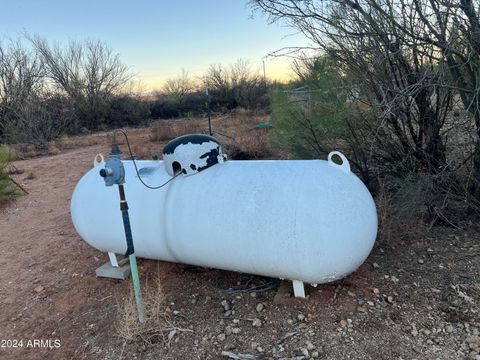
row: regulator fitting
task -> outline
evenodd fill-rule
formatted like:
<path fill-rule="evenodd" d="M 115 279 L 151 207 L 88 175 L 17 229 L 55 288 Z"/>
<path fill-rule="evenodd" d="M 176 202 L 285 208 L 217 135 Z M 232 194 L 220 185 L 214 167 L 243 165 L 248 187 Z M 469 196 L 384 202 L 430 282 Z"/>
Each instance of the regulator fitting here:
<path fill-rule="evenodd" d="M 122 161 L 122 154 L 117 144 L 113 142 L 109 157 L 106 163 L 104 168 L 100 170 L 100 176 L 104 178 L 105 184 L 107 186 L 120 185 L 125 182 L 125 170 Z"/>

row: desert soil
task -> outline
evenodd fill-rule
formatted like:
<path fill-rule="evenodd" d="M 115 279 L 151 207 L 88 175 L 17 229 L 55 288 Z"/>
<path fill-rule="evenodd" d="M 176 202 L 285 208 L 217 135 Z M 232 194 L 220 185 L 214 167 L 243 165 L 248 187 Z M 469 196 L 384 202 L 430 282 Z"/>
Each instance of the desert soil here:
<path fill-rule="evenodd" d="M 467 223 L 461 228 L 435 227 L 414 237 L 406 237 L 395 242 L 379 238 L 371 255 L 360 269 L 342 281 L 307 288 L 307 300 L 296 299 L 275 281 L 255 276 L 140 259 L 139 266 L 142 283 L 159 278 L 165 295 L 165 309 L 175 330 L 158 339 L 127 341 L 119 335 L 119 309 L 131 292 L 131 279 L 120 281 L 95 277 L 95 269 L 107 261 L 107 256 L 86 244 L 75 231 L 70 218 L 69 203 L 75 184 L 92 165 L 94 156 L 99 152 L 108 153 L 107 143 L 65 151 L 58 155 L 18 161 L 13 165 L 23 173 L 12 176 L 30 192 L 0 209 L 0 323 L 0 359 L 226 359 L 230 358 L 263 359 L 479 359 L 480 245 L 480 228 L 474 223 Z M 51 348 L 27 347 L 28 340 L 59 340 L 60 346 Z M 6 340 L 23 340 L 23 347 L 11 348 Z M 261 284 L 268 284 L 267 290 L 262 292 L 249 290 Z M 134 142 L 149 141 L 138 134 Z"/>

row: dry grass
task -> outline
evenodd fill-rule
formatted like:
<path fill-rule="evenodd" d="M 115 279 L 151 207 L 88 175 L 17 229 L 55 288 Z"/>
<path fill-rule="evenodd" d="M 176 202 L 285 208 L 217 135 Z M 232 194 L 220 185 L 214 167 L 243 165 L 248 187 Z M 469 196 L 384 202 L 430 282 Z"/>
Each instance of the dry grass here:
<path fill-rule="evenodd" d="M 172 121 L 162 120 L 155 123 L 151 126 L 150 135 L 150 141 L 163 142 L 168 141 L 177 137 L 188 134 L 197 133 L 204 133 L 206 132 L 204 119 L 184 119 Z"/>
<path fill-rule="evenodd" d="M 138 315 L 133 290 L 131 291 L 130 295 L 119 301 L 119 308 L 117 322 L 117 330 L 121 338 L 127 341 L 140 341 L 149 344 L 160 342 L 169 343 L 177 332 L 184 331 L 190 331 L 192 330 L 179 328 L 173 321 L 169 310 L 166 304 L 165 295 L 161 286 L 160 280 L 157 278 L 152 281 L 145 281 L 143 289 L 143 300 L 145 311 L 145 324 L 139 324 Z"/>
<path fill-rule="evenodd" d="M 260 123 L 269 121 L 267 117 L 262 117 L 257 114 L 242 109 L 238 109 L 230 116 L 225 118 L 220 122 L 215 123 L 214 130 L 225 137 L 219 136 L 220 141 L 226 144 L 225 149 L 230 159 L 243 160 L 272 158 L 273 154 L 272 150 L 269 145 L 269 128 L 257 129 L 256 126 Z"/>
<path fill-rule="evenodd" d="M 72 136 L 74 137 L 66 136 L 46 144 L 45 149 L 39 150 L 32 144 L 15 144 L 11 145 L 16 155 L 16 159 L 23 160 L 47 155 L 50 156 L 57 155 L 67 150 L 102 144 L 107 144 L 111 142 L 111 132 L 105 132 L 91 135 Z"/>
<path fill-rule="evenodd" d="M 413 199 L 405 195 L 403 189 L 395 191 L 384 181 L 379 181 L 379 190 L 375 199 L 377 209 L 378 223 L 378 232 L 377 239 L 382 243 L 399 243 L 409 238 L 413 239 L 425 230 L 422 216 L 418 216 L 418 208 L 414 210 L 411 203 Z"/>
<path fill-rule="evenodd" d="M 230 114 L 212 117 L 212 123 L 213 135 L 224 145 L 224 149 L 231 159 L 253 159 L 278 158 L 269 146 L 268 137 L 269 129 L 255 129 L 256 124 L 269 121 L 267 116 L 242 109 L 239 109 Z M 197 133 L 208 134 L 208 118 L 189 118 L 174 120 L 161 120 L 154 123 L 148 128 L 132 129 L 127 130 L 134 155 L 139 159 L 149 159 L 153 153 L 161 156 L 161 150 L 158 143 L 164 143 L 182 135 Z M 18 144 L 12 145 L 12 149 L 15 153 L 17 159 L 21 160 L 48 155 L 56 155 L 69 150 L 97 145 L 109 145 L 112 140 L 112 131 L 107 131 L 94 134 L 74 136 L 65 136 L 49 143 L 40 151 L 32 144 Z M 125 144 L 124 136 L 117 136 L 117 142 L 121 145 Z"/>
<path fill-rule="evenodd" d="M 388 242 L 397 237 L 400 226 L 397 210 L 391 193 L 387 191 L 385 185 L 381 183 L 380 189 L 377 196 L 375 200 L 377 208 L 378 224 L 378 233 L 377 237 L 383 241 Z"/>

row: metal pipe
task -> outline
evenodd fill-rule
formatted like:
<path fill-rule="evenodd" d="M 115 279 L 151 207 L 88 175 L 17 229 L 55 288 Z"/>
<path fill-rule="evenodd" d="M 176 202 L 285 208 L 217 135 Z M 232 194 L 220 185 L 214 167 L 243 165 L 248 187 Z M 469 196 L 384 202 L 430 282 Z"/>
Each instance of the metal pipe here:
<path fill-rule="evenodd" d="M 123 184 L 118 184 L 119 191 L 120 197 L 120 209 L 122 213 L 122 217 L 127 245 L 127 250 L 124 257 L 128 256 L 130 264 L 135 296 L 137 311 L 138 311 L 139 321 L 142 325 L 145 321 L 144 314 L 144 309 L 140 284 L 136 259 L 130 222 L 128 210 L 128 204 L 126 200 L 124 188 Z"/>

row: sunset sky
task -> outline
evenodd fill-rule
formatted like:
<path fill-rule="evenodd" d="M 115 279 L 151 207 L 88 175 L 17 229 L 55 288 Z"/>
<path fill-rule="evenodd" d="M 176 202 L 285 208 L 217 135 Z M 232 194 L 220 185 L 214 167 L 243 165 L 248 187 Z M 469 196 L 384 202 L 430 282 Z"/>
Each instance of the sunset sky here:
<path fill-rule="evenodd" d="M 164 80 L 179 75 L 183 68 L 193 76 L 197 76 L 205 72 L 211 64 L 230 65 L 240 58 L 250 61 L 253 69 L 261 72 L 263 58 L 271 52 L 287 46 L 307 45 L 305 38 L 290 28 L 267 24 L 268 20 L 260 13 L 253 13 L 246 0 L 158 0 L 154 1 L 96 0 L 69 1 L 64 0 L 3 0 L 0 4 L 0 35 L 2 39 L 15 38 L 25 32 L 40 35 L 51 41 L 65 42 L 71 39 L 100 39 L 106 42 L 120 55 L 123 62 L 131 68 L 141 81 L 146 91 L 161 87 Z M 287 79 L 291 73 L 288 59 L 265 58 L 267 78 L 279 80 Z"/>

